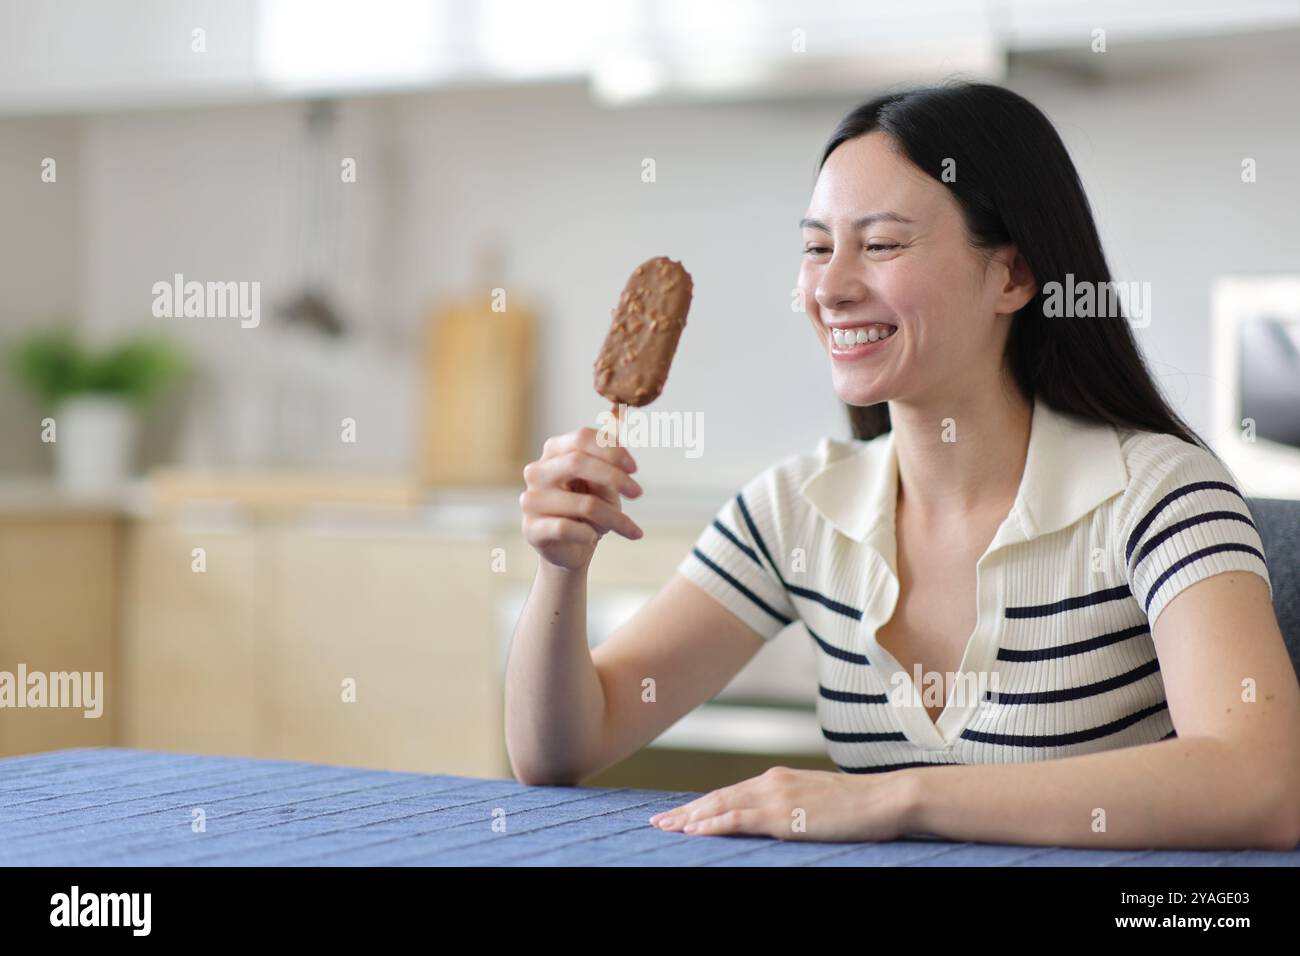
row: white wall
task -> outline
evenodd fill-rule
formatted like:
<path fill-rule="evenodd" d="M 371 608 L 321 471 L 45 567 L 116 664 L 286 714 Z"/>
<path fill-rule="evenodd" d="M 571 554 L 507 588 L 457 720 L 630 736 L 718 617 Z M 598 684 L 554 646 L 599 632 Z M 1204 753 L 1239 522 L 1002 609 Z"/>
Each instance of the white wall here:
<path fill-rule="evenodd" d="M 411 409 L 410 376 L 399 355 L 367 375 L 376 362 L 370 354 L 342 347 L 299 348 L 276 334 L 276 310 L 297 292 L 314 249 L 305 210 L 313 182 L 304 145 L 304 108 L 296 102 L 264 106 L 94 116 L 82 124 L 82 150 L 86 157 L 81 224 L 86 252 L 81 271 L 80 305 L 87 327 L 98 337 L 129 328 L 160 330 L 185 343 L 197 364 L 187 397 L 188 429 L 176 421 L 144 451 L 146 460 L 178 454 L 184 463 L 198 465 L 319 464 L 331 466 L 392 467 L 408 458 Z M 377 122 L 384 114 L 367 103 L 350 103 L 340 111 L 336 141 L 341 156 L 354 158 L 366 175 L 343 186 L 337 158 L 330 157 L 324 175 L 328 209 L 338 222 L 329 261 L 337 263 L 332 292 L 361 340 L 394 340 L 381 334 L 388 323 L 387 263 L 393 258 L 391 230 L 382 215 L 392 182 L 376 172 Z M 154 318 L 151 311 L 154 282 L 170 282 L 177 272 L 188 280 L 259 282 L 261 314 L 259 325 L 245 329 L 237 319 Z M 344 415 L 363 422 L 355 449 L 341 445 L 339 422 Z"/>
<path fill-rule="evenodd" d="M 18 388 L 8 370 L 8 350 L 17 334 L 38 324 L 76 319 L 80 255 L 79 216 L 80 163 L 78 125 L 69 119 L 23 119 L 0 123 L 0 350 L 4 353 L 0 370 L 0 473 L 34 472 L 49 466 L 48 447 L 39 442 L 41 412 Z M 42 164 L 47 157 L 55 161 L 53 182 L 42 181 Z"/>
<path fill-rule="evenodd" d="M 606 404 L 591 389 L 592 367 L 613 306 L 633 266 L 660 253 L 682 261 L 696 283 L 693 304 L 666 390 L 654 409 L 703 413 L 705 454 L 692 461 L 680 450 L 644 449 L 636 455 L 644 470 L 665 482 L 731 485 L 840 425 L 841 416 L 805 316 L 790 310 L 801 245 L 797 222 L 805 210 L 821 143 L 848 104 L 643 109 L 609 112 L 591 108 L 578 88 L 404 100 L 398 113 L 410 198 L 398 246 L 407 257 L 396 312 L 418 316 L 421 305 L 469 270 L 476 237 L 486 231 L 498 232 L 511 243 L 511 288 L 530 292 L 542 304 L 540 437 L 593 423 Z M 641 182 L 644 157 L 655 159 L 656 182 Z"/>
<path fill-rule="evenodd" d="M 733 487 L 779 456 L 811 447 L 822 434 L 848 433 L 804 316 L 789 311 L 800 246 L 798 229 L 821 144 L 852 100 L 600 110 L 578 86 L 545 86 L 350 100 L 342 110 L 340 151 L 359 160 L 360 181 L 345 192 L 338 292 L 373 347 L 390 355 L 398 396 L 385 397 L 386 380 L 360 383 L 389 424 L 372 461 L 395 466 L 408 457 L 409 374 L 426 312 L 440 297 L 463 290 L 479 238 L 495 232 L 509 242 L 509 294 L 536 302 L 543 317 L 537 439 L 590 422 L 605 405 L 591 390 L 590 371 L 614 301 L 632 265 L 659 253 L 683 260 L 696 279 L 696 298 L 667 392 L 656 407 L 704 413 L 706 455 L 687 461 L 680 450 L 642 451 L 643 471 L 652 482 Z M 1027 68 L 1014 70 L 1008 84 L 1041 105 L 1058 124 L 1088 186 L 1116 278 L 1152 282 L 1154 321 L 1141 337 L 1170 398 L 1196 428 L 1206 428 L 1209 405 L 1209 286 L 1217 273 L 1295 271 L 1300 251 L 1295 225 L 1300 134 L 1287 91 L 1300 88 L 1300 63 L 1272 60 L 1083 85 Z M 67 292 L 48 288 L 50 276 L 79 277 L 77 302 L 96 331 L 149 322 L 150 284 L 177 271 L 203 278 L 264 280 L 264 306 L 292 288 L 295 257 L 295 163 L 300 111 L 290 103 L 260 106 L 95 116 L 77 125 L 81 194 L 74 223 L 64 206 L 30 269 L 8 269 L 19 311 L 35 312 Z M 248 376 L 274 375 L 270 337 L 212 323 L 176 329 L 213 366 L 246 368 Z M 195 461 L 220 461 L 223 446 L 180 445 Z M 1243 156 L 1259 162 L 1259 183 L 1240 183 Z M 657 183 L 640 182 L 642 158 L 656 159 Z M 42 218 L 29 197 L 17 222 Z M 0 143 L 19 124 L 0 123 Z"/>

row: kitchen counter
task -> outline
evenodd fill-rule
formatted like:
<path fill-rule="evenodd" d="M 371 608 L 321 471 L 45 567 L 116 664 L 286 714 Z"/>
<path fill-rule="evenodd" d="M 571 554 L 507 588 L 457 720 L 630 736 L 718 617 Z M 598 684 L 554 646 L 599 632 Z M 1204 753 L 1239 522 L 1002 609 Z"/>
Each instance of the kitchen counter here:
<path fill-rule="evenodd" d="M 242 521 L 257 518 L 293 518 L 320 531 L 473 535 L 519 529 L 519 494 L 523 486 L 422 488 L 413 481 L 362 476 L 273 473 L 200 473 L 162 472 L 137 480 L 115 492 L 92 495 L 71 495 L 46 478 L 0 478 L 0 520 L 13 517 L 111 515 L 140 520 L 169 515 L 197 521 Z M 651 485 L 640 501 L 624 501 L 625 510 L 639 523 L 665 529 L 702 530 L 732 492 L 726 489 L 658 488 Z"/>
<path fill-rule="evenodd" d="M 115 493 L 88 495 L 72 495 L 60 489 L 51 481 L 38 478 L 8 478 L 0 481 L 0 520 L 19 517 L 96 516 L 124 516 L 140 512 L 148 500 L 146 482 L 137 482 Z"/>

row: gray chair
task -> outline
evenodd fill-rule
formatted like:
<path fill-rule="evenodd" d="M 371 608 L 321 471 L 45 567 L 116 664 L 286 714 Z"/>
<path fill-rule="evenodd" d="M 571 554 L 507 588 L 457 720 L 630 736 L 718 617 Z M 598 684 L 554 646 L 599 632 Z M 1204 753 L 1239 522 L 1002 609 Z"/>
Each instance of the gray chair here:
<path fill-rule="evenodd" d="M 1273 587 L 1273 602 L 1278 621 L 1295 669 L 1300 674 L 1300 500 L 1260 498 L 1248 498 L 1248 505 L 1263 543 L 1269 574 Z"/>

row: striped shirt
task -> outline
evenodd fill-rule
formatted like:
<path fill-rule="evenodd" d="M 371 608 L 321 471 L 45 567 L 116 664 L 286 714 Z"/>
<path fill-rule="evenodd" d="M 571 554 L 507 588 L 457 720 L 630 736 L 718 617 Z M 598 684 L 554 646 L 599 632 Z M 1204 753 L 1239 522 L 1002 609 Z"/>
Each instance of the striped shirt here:
<path fill-rule="evenodd" d="M 844 772 L 871 773 L 924 765 L 1029 762 L 1136 745 L 1175 736 L 1151 631 L 1163 608 L 1184 588 L 1223 571 L 1257 572 L 1271 586 L 1262 544 L 1244 497 L 1223 465 L 1207 451 L 1173 436 L 1088 423 L 1035 400 L 1024 475 L 1013 505 L 976 567 L 977 621 L 946 699 L 940 682 L 923 674 L 920 687 L 875 637 L 892 616 L 899 597 L 895 533 L 898 469 L 892 430 L 870 441 L 822 439 L 816 450 L 783 459 L 760 474 L 723 506 L 678 570 L 766 639 L 796 625 L 814 642 L 817 661 L 817 712 L 829 756 Z M 925 704 L 945 706 L 936 723 Z"/>

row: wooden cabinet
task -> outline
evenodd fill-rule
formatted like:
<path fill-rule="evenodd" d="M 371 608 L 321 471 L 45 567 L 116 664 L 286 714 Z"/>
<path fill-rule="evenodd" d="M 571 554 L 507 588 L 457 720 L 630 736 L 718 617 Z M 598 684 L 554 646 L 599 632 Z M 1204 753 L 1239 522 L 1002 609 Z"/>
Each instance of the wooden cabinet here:
<path fill-rule="evenodd" d="M 86 717 L 86 707 L 0 708 L 0 756 L 74 747 L 108 745 L 114 743 L 117 706 L 123 697 L 114 655 L 114 627 L 117 608 L 116 575 L 120 522 L 112 512 L 74 509 L 57 509 L 49 511 L 0 512 L 0 670 L 16 679 L 21 666 L 28 674 L 77 673 L 91 676 L 84 686 L 93 693 L 95 675 L 100 675 L 102 699 L 99 717 Z"/>
<path fill-rule="evenodd" d="M 514 524 L 496 523 L 515 499 L 465 507 L 446 523 L 398 491 L 381 496 L 368 486 L 365 505 L 327 488 L 341 502 L 306 508 L 303 495 L 271 489 L 218 503 L 232 484 L 197 489 L 156 488 L 151 517 L 124 517 L 117 511 L 69 507 L 0 511 L 0 670 L 102 672 L 104 716 L 87 720 L 80 709 L 0 710 L 0 755 L 100 744 L 497 778 L 511 776 L 504 738 L 504 665 L 510 635 L 539 562 Z M 649 521 L 639 542 L 606 535 L 589 570 L 589 634 L 594 641 L 609 633 L 668 580 L 698 535 L 698 526 Z M 703 780 L 691 754 L 728 750 L 725 733 L 704 734 L 708 704 L 650 747 L 600 777 L 603 785 L 642 785 L 677 760 Z M 759 654 L 788 671 L 771 645 Z"/>
<path fill-rule="evenodd" d="M 304 519 L 300 509 L 279 501 L 194 515 L 174 502 L 147 519 L 64 510 L 56 514 L 0 514 L 0 670 L 103 672 L 104 717 L 87 720 L 78 709 L 0 710 L 0 753 L 10 754 L 88 745 L 119 745 L 166 751 L 236 755 L 484 777 L 510 777 L 504 738 L 504 665 L 510 633 L 539 561 L 515 527 L 488 532 L 490 509 L 456 528 L 431 527 L 423 509 L 395 502 L 326 521 Z M 699 533 L 696 527 L 647 523 L 647 537 L 633 543 L 613 534 L 603 539 L 589 574 L 589 632 L 599 640 L 666 582 Z M 726 750 L 725 742 L 696 733 L 685 746 L 670 735 L 601 777 L 602 785 L 654 780 L 677 753 L 686 768 L 692 750 Z M 701 731 L 703 712 L 689 715 L 674 732 Z"/>
<path fill-rule="evenodd" d="M 172 519 L 138 523 L 129 532 L 122 653 L 127 690 L 122 734 L 125 745 L 145 748 L 244 755 L 404 770 L 494 776 L 510 773 L 504 745 L 500 645 L 495 610 L 505 575 L 493 570 L 491 539 L 407 531 L 389 532 L 318 529 L 290 517 L 252 520 L 242 529 L 205 529 Z M 203 548 L 206 570 L 194 571 L 195 548 Z"/>
<path fill-rule="evenodd" d="M 270 660 L 260 610 L 272 599 L 272 571 L 256 531 L 187 527 L 181 523 L 145 521 L 130 525 L 125 548 L 124 607 L 121 648 L 122 673 L 126 691 L 122 701 L 122 741 L 125 745 L 150 749 L 262 756 L 261 730 L 270 703 L 261 689 Z"/>
<path fill-rule="evenodd" d="M 504 657 L 510 625 L 503 611 L 530 586 L 538 560 L 518 532 L 461 534 L 423 530 L 419 508 L 388 507 L 367 518 L 324 524 L 299 519 L 292 512 L 248 510 L 240 520 L 212 525 L 168 517 L 134 523 L 127 534 L 122 656 L 124 684 L 122 743 L 141 748 L 241 755 L 488 777 L 510 776 L 504 740 Z M 602 543 L 590 572 L 594 601 L 604 588 L 659 587 L 693 541 L 694 530 L 685 534 L 663 533 L 632 543 L 611 535 Z M 202 549 L 203 570 L 196 570 L 196 549 Z"/>
<path fill-rule="evenodd" d="M 503 702 L 497 639 L 492 612 L 497 595 L 488 540 L 434 538 L 427 535 L 373 537 L 286 528 L 271 535 L 278 586 L 269 621 L 273 661 L 268 673 L 274 684 L 267 739 L 278 754 L 298 759 L 489 777 L 508 773 L 503 734 Z"/>

